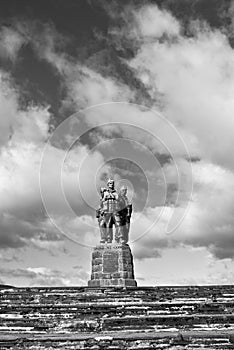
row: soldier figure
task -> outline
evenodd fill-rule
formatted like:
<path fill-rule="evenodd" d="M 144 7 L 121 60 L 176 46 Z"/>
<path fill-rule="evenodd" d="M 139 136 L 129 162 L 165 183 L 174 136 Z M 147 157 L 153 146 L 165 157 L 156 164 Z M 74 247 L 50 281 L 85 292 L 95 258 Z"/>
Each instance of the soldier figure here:
<path fill-rule="evenodd" d="M 120 190 L 119 199 L 119 206 L 120 210 L 118 214 L 119 214 L 120 218 L 120 226 L 118 230 L 116 232 L 116 237 L 115 235 L 116 242 L 125 243 L 127 243 L 129 238 L 130 220 L 132 212 L 132 205 L 129 201 L 127 197 L 127 188 L 126 186 L 122 186 Z"/>
<path fill-rule="evenodd" d="M 98 210 L 96 216 L 99 221 L 100 230 L 101 234 L 101 239 L 100 243 L 111 243 L 113 239 L 113 224 L 117 229 L 120 223 L 118 213 L 119 209 L 118 194 L 114 187 L 114 180 L 109 179 L 107 183 L 107 188 L 101 188 L 101 193 L 100 206 Z"/>

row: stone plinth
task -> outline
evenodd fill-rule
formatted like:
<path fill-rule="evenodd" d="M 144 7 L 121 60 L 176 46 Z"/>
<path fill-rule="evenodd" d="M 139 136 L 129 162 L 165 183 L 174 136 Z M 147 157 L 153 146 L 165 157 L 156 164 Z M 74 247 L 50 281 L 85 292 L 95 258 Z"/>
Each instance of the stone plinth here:
<path fill-rule="evenodd" d="M 130 248 L 128 244 L 102 244 L 94 248 L 92 255 L 92 269 L 91 280 L 88 281 L 88 286 L 93 287 L 106 287 L 113 286 L 117 287 L 130 286 L 134 287 L 138 285 L 137 284 L 134 278 L 133 257 Z"/>

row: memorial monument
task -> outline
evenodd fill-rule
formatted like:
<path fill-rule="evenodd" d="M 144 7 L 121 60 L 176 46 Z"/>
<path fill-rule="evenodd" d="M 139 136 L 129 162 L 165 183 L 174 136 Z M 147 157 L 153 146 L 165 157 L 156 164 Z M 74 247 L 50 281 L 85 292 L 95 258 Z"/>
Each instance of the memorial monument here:
<path fill-rule="evenodd" d="M 88 286 L 93 287 L 106 287 L 113 286 L 117 287 L 128 286 L 138 286 L 134 278 L 134 270 L 132 253 L 128 243 L 130 226 L 130 222 L 132 211 L 132 205 L 129 201 L 127 195 L 127 189 L 124 185 L 118 193 L 115 188 L 115 184 L 113 179 L 109 179 L 105 188 L 101 188 L 100 193 L 100 203 L 99 207 L 96 211 L 96 216 L 98 220 L 100 231 L 100 244 L 93 249 L 92 256 L 92 269 L 91 278 L 88 282 Z"/>

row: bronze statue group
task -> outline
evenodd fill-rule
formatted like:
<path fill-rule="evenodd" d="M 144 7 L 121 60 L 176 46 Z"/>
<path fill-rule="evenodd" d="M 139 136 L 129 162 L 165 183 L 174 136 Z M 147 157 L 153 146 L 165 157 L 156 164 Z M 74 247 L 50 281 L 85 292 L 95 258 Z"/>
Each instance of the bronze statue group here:
<path fill-rule="evenodd" d="M 118 193 L 115 188 L 115 184 L 113 179 L 109 179 L 106 188 L 101 188 L 100 193 L 101 194 L 100 201 L 100 205 L 96 212 L 96 216 L 98 219 L 101 237 L 100 243 L 112 243 L 113 239 L 113 229 L 115 225 L 115 242 L 117 243 L 124 244 L 128 242 L 129 231 L 130 225 L 130 221 L 132 210 L 132 205 L 129 201 L 127 197 L 127 187 L 123 185 Z"/>

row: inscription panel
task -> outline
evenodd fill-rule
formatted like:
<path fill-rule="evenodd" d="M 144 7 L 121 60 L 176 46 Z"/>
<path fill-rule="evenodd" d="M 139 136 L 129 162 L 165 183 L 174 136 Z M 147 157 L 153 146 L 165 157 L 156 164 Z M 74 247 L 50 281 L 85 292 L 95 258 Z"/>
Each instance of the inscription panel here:
<path fill-rule="evenodd" d="M 114 251 L 105 251 L 103 255 L 103 273 L 113 273 L 118 272 L 118 252 Z"/>

